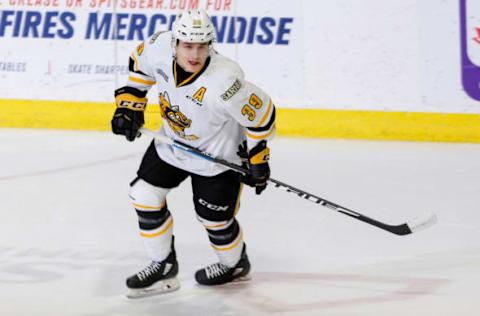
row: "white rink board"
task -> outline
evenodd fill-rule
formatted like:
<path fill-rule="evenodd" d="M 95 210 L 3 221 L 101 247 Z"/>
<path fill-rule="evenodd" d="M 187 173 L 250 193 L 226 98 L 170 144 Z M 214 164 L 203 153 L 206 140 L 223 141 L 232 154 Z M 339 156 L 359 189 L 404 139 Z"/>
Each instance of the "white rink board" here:
<path fill-rule="evenodd" d="M 2 98 L 105 102 L 113 101 L 112 91 L 126 81 L 129 54 L 143 38 L 151 31 L 168 29 L 180 8 L 206 8 L 217 21 L 219 39 L 216 48 L 242 65 L 249 79 L 268 91 L 280 107 L 364 110 L 463 113 L 480 113 L 480 104 L 464 92 L 462 86 L 460 54 L 460 26 L 458 1 L 375 0 L 299 1 L 208 0 L 108 1 L 43 0 L 39 6 L 33 1 L 8 0 L 2 2 L 0 13 L 0 81 L 2 88 Z M 480 54 L 480 43 L 473 40 L 480 23 L 475 3 L 470 0 L 467 4 L 468 17 L 467 26 L 468 54 L 477 65 Z M 114 35 L 114 13 L 118 18 L 118 35 Z M 237 31 L 232 31 L 232 23 L 236 23 Z M 153 8 L 144 8 L 152 3 Z"/>

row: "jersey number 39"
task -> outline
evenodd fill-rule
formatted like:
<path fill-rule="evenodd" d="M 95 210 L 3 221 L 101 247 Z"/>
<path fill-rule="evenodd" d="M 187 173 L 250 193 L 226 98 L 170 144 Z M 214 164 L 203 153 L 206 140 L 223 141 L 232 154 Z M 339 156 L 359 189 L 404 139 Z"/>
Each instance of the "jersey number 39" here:
<path fill-rule="evenodd" d="M 249 104 L 245 104 L 242 108 L 242 113 L 245 117 L 246 115 L 250 121 L 254 121 L 256 117 L 256 113 L 255 109 L 259 109 L 262 107 L 263 103 L 262 101 L 256 94 L 252 93 L 249 100 Z"/>

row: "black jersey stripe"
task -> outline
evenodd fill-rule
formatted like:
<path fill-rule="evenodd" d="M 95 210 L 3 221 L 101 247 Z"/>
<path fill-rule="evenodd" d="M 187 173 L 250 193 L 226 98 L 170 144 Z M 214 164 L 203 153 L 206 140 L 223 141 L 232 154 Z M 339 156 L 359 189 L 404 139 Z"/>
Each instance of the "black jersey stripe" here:
<path fill-rule="evenodd" d="M 210 242 L 215 245 L 220 246 L 227 245 L 231 243 L 236 240 L 240 233 L 240 228 L 238 222 L 234 219 L 234 223 L 225 229 L 216 231 L 207 229 Z"/>
<path fill-rule="evenodd" d="M 143 211 L 136 209 L 140 229 L 145 230 L 152 230 L 160 227 L 172 216 L 165 206 L 162 210 L 153 212 L 149 212 Z"/>
<path fill-rule="evenodd" d="M 135 62 L 132 57 L 129 57 L 129 71 L 132 72 L 143 75 L 144 76 L 150 77 L 147 75 L 143 72 L 139 70 L 135 70 Z"/>
<path fill-rule="evenodd" d="M 262 132 L 270 130 L 275 121 L 276 114 L 276 110 L 274 106 L 273 107 L 273 111 L 271 116 L 267 124 L 263 126 L 259 127 L 247 127 L 248 130 L 252 132 Z"/>

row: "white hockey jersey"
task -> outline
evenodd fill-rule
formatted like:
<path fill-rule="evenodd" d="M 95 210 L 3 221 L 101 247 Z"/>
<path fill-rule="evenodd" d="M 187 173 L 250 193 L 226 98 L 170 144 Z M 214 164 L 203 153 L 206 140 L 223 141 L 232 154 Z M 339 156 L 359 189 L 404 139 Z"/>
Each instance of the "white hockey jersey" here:
<path fill-rule="evenodd" d="M 158 92 L 158 100 L 163 121 L 160 133 L 174 139 L 198 148 L 220 158 L 239 164 L 240 160 L 237 154 L 239 144 L 246 139 L 248 148 L 254 147 L 259 141 L 273 138 L 275 131 L 275 108 L 269 96 L 255 85 L 245 80 L 243 72 L 237 63 L 212 50 L 209 62 L 198 72 L 182 82 L 177 82 L 175 61 L 172 57 L 171 32 L 158 32 L 141 44 L 131 56 L 129 65 L 130 73 L 127 85 L 145 91 L 156 85 Z M 166 162 L 177 167 L 202 176 L 213 176 L 227 170 L 227 168 L 160 142 L 155 142 L 159 157 Z"/>

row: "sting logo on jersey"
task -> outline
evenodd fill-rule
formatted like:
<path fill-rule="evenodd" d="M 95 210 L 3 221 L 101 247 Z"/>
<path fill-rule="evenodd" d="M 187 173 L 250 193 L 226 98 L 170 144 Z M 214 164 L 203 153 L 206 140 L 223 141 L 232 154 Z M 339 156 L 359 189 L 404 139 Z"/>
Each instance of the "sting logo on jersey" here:
<path fill-rule="evenodd" d="M 172 130 L 180 137 L 184 139 L 191 140 L 195 140 L 199 138 L 194 135 L 185 135 L 185 129 L 191 126 L 192 121 L 185 116 L 179 109 L 179 105 L 172 106 L 170 100 L 169 96 L 167 92 L 159 93 L 159 98 L 160 110 L 163 118 L 167 120 L 167 122 Z"/>
<path fill-rule="evenodd" d="M 193 102 L 200 106 L 202 106 L 203 99 L 206 91 L 206 87 L 202 87 L 196 91 L 194 95 L 192 96 L 187 95 L 186 98 L 187 98 Z"/>

